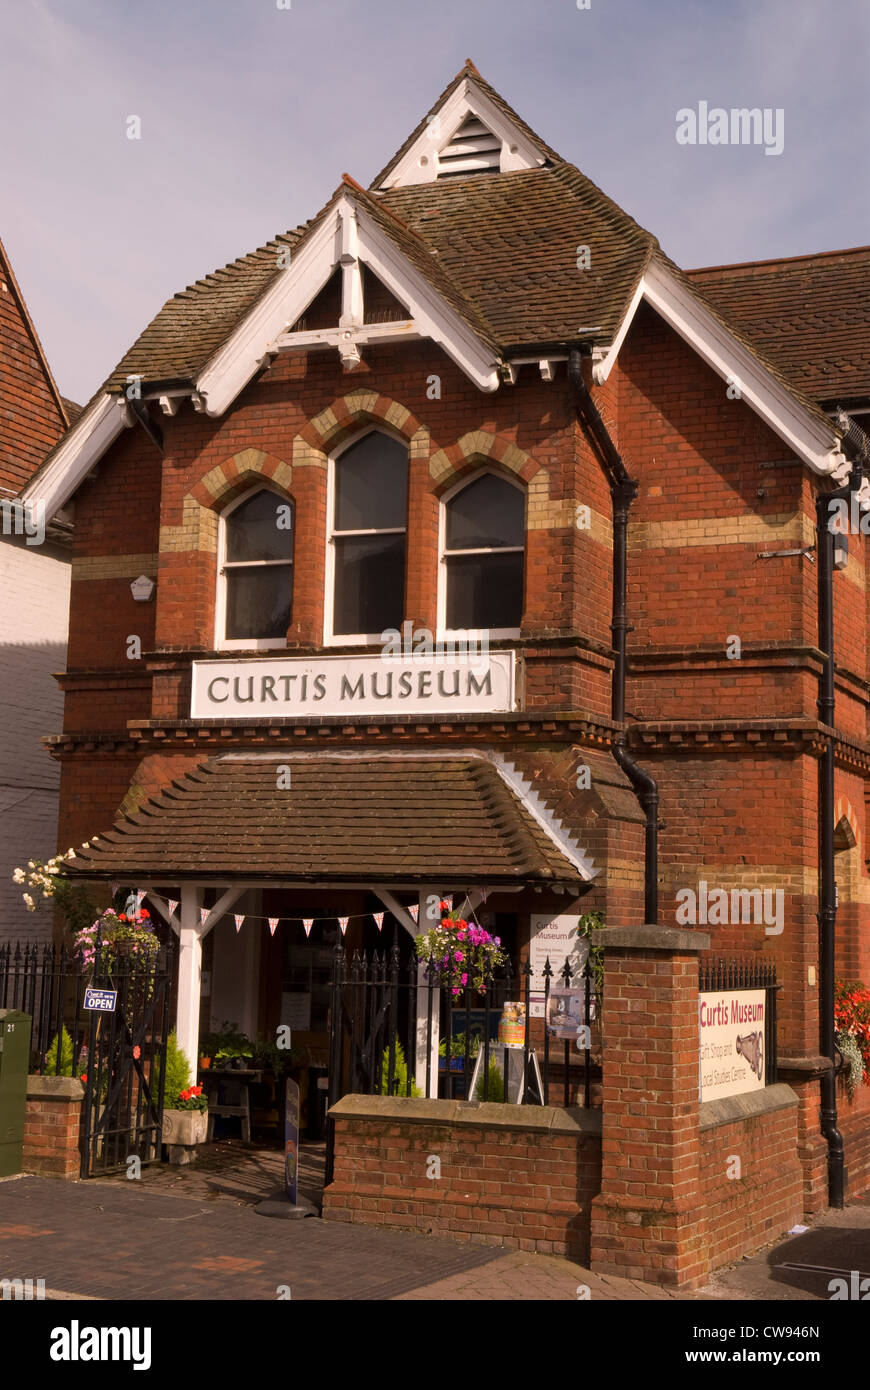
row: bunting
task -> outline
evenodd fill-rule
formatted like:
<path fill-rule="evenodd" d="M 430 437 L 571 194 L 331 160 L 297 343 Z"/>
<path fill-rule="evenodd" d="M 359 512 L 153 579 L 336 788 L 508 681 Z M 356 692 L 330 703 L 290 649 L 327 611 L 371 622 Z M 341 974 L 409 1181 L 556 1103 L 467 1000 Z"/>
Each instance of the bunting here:
<path fill-rule="evenodd" d="M 240 932 L 242 926 L 245 920 L 245 914 L 234 914 L 234 918 L 236 930 L 237 933 Z"/>
<path fill-rule="evenodd" d="M 338 918 L 340 928 L 342 936 L 346 933 L 349 917 L 347 916 Z"/>
<path fill-rule="evenodd" d="M 201 908 L 200 913 L 201 925 L 205 925 L 205 923 L 209 915 L 210 909 L 206 908 Z"/>
<path fill-rule="evenodd" d="M 412 904 L 408 907 L 408 911 L 416 924 L 418 923 L 419 911 L 419 904 Z"/>
<path fill-rule="evenodd" d="M 268 922 L 270 934 L 274 935 L 280 920 L 290 924 L 302 922 L 306 938 L 310 937 L 311 930 L 315 922 L 335 922 L 336 916 L 299 918 L 295 916 L 280 917 L 246 913 L 247 914 L 233 914 L 237 933 L 247 920 Z M 350 920 L 372 919 L 380 933 L 383 929 L 385 911 L 348 914 L 337 918 L 343 936 Z M 131 890 L 129 902 L 140 904 L 147 895 L 147 890 Z M 169 919 L 176 915 L 180 906 L 180 901 L 175 899 L 166 899 Z M 419 921 L 419 903 L 407 905 L 406 910 L 416 925 Z M 204 927 L 214 908 L 202 907 L 199 909 L 200 923 Z M 454 900 L 454 894 L 444 895 L 443 899 L 451 910 Z M 481 890 L 484 900 L 486 896 L 485 890 Z"/>
<path fill-rule="evenodd" d="M 270 933 L 273 937 L 274 935 L 279 921 L 279 917 L 269 917 L 268 921 Z"/>
<path fill-rule="evenodd" d="M 307 919 L 303 919 L 303 924 L 305 932 L 306 938 L 309 938 L 314 919 L 312 918 Z"/>
<path fill-rule="evenodd" d="M 385 913 L 383 911 L 372 914 L 377 927 L 378 931 L 382 931 L 383 920 Z"/>
<path fill-rule="evenodd" d="M 173 917 L 179 904 L 177 900 L 168 899 L 168 908 L 170 920 Z"/>

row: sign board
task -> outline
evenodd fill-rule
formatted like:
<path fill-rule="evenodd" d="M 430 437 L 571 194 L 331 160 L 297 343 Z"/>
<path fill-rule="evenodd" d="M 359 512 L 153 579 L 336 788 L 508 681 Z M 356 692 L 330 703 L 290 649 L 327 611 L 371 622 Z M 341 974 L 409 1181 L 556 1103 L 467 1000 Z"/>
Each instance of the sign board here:
<path fill-rule="evenodd" d="M 289 1200 L 293 1205 L 297 1205 L 298 1189 L 299 1109 L 299 1088 L 297 1083 L 288 1077 L 286 1081 L 285 1100 L 285 1188 Z"/>
<path fill-rule="evenodd" d="M 191 719 L 217 719 L 232 716 L 267 719 L 315 716 L 427 715 L 432 714 L 506 712 L 515 708 L 515 651 L 479 651 L 453 655 L 417 656 L 354 656 L 196 661 L 192 663 Z"/>
<path fill-rule="evenodd" d="M 766 990 L 738 990 L 699 994 L 700 1100 L 706 1101 L 764 1089 L 766 1076 L 765 1037 L 766 1007 Z"/>
<path fill-rule="evenodd" d="M 83 1006 L 84 1010 L 93 1010 L 110 1013 L 116 1010 L 117 990 L 88 987 L 85 992 Z"/>
<path fill-rule="evenodd" d="M 578 937 L 579 914 L 569 914 L 556 916 L 532 914 L 531 921 L 530 962 L 533 974 L 530 983 L 530 1017 L 544 1017 L 545 987 L 544 969 L 548 957 L 553 973 L 550 980 L 551 988 L 564 985 L 564 978 L 560 975 L 567 957 L 575 979 L 585 964 L 589 953 L 589 943 L 585 937 Z"/>

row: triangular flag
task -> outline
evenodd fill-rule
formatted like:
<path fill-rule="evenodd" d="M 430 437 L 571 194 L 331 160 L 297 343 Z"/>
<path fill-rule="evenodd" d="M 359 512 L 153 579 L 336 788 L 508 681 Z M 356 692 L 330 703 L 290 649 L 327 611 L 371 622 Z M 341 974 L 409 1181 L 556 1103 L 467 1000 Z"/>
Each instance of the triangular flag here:
<path fill-rule="evenodd" d="M 378 931 L 382 930 L 383 920 L 385 913 L 383 911 L 372 914 L 376 924 Z"/>
<path fill-rule="evenodd" d="M 311 931 L 314 919 L 303 919 L 303 924 L 305 932 L 306 938 L 310 936 Z"/>
<path fill-rule="evenodd" d="M 145 890 L 135 892 L 136 906 L 136 912 L 138 913 L 141 907 L 141 905 L 146 895 Z"/>
<path fill-rule="evenodd" d="M 275 931 L 277 927 L 279 921 L 279 917 L 269 917 L 268 922 L 271 936 L 274 936 Z"/>
<path fill-rule="evenodd" d="M 201 908 L 200 911 L 201 924 L 204 925 L 208 916 L 209 916 L 210 909 L 206 908 Z"/>
<path fill-rule="evenodd" d="M 413 904 L 409 906 L 408 910 L 415 923 L 418 923 L 419 909 L 419 904 Z"/>
<path fill-rule="evenodd" d="M 447 906 L 447 911 L 452 911 L 454 898 L 452 894 L 445 894 L 443 900 Z"/>
<path fill-rule="evenodd" d="M 488 893 L 488 889 L 484 888 L 480 890 L 481 895 L 481 899 L 484 903 L 487 901 Z"/>
<path fill-rule="evenodd" d="M 243 923 L 245 919 L 245 914 L 234 914 L 235 925 L 237 933 L 239 932 Z"/>
<path fill-rule="evenodd" d="M 179 904 L 177 900 L 168 899 L 168 907 L 170 919 L 174 915 Z"/>
<path fill-rule="evenodd" d="M 349 919 L 348 915 L 344 917 L 339 917 L 338 919 L 342 935 L 344 935 L 346 931 Z"/>

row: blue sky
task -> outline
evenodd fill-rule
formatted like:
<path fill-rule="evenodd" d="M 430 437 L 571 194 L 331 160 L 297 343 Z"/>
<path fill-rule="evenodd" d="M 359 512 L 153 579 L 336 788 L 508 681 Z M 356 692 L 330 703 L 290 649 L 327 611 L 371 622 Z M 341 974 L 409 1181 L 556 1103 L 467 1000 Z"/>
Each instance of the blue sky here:
<path fill-rule="evenodd" d="M 287 10 L 267 0 L 19 0 L 5 8 L 0 69 L 0 231 L 62 393 L 84 402 L 168 296 L 188 283 L 312 215 L 332 193 L 344 170 L 368 184 L 468 57 L 538 133 L 656 235 L 669 255 L 686 267 L 870 244 L 870 180 L 867 175 L 870 6 L 864 0 L 593 0 L 586 11 L 570 0 L 295 0 Z M 784 153 L 769 158 L 760 146 L 677 145 L 676 112 L 704 100 L 711 106 L 784 109 Z M 142 119 L 141 140 L 126 139 L 128 116 Z"/>

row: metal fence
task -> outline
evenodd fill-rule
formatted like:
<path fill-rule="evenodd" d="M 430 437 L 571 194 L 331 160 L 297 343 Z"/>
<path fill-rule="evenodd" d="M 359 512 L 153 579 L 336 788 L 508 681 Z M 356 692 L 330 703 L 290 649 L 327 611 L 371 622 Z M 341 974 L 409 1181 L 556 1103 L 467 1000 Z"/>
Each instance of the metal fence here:
<path fill-rule="evenodd" d="M 708 958 L 699 961 L 699 993 L 730 992 L 749 990 L 764 990 L 766 995 L 764 1049 L 766 1060 L 765 1085 L 776 1084 L 778 1075 L 777 1012 L 777 995 L 782 986 L 777 982 L 776 967 L 772 961 L 730 960 Z"/>
<path fill-rule="evenodd" d="M 330 1035 L 329 1105 L 346 1093 L 415 1095 L 453 1099 L 496 1100 L 527 1104 L 593 1105 L 592 1086 L 601 1069 L 592 1064 L 592 1028 L 598 1020 L 598 1001 L 588 963 L 576 971 L 567 960 L 557 973 L 547 960 L 543 991 L 533 991 L 531 964 L 513 967 L 510 961 L 486 977 L 482 992 L 462 984 L 458 970 L 441 971 L 432 960 L 420 963 L 413 954 L 402 956 L 396 943 L 389 952 L 347 955 L 339 945 L 333 959 Z"/>
<path fill-rule="evenodd" d="M 173 964 L 172 946 L 163 946 L 145 960 L 104 949 L 98 939 L 93 962 L 84 970 L 76 955 L 63 948 L 9 942 L 0 948 L 0 1008 L 18 1008 L 32 1016 L 30 1068 L 33 1073 L 79 1077 L 84 1083 L 82 1177 L 122 1170 L 132 1156 L 145 1163 L 159 1159 L 162 1118 L 162 1089 L 169 1024 L 169 1002 Z M 87 988 L 114 992 L 113 1007 L 105 1012 L 84 1008 Z"/>

